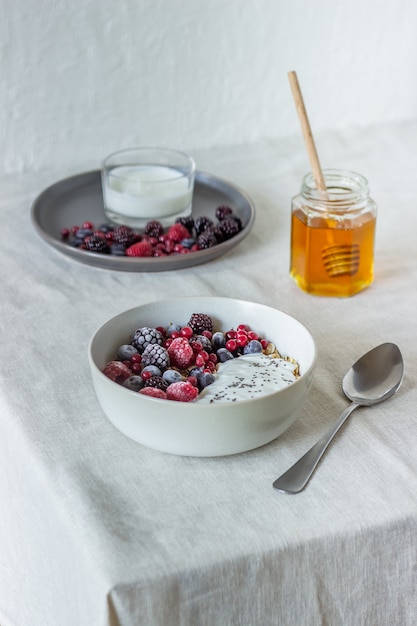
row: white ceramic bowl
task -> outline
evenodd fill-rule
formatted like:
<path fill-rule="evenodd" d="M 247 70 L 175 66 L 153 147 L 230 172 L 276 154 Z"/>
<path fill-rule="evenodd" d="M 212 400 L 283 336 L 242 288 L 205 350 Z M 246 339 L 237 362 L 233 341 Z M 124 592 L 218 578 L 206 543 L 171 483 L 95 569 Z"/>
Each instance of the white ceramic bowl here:
<path fill-rule="evenodd" d="M 259 447 L 273 440 L 284 432 L 298 417 L 312 382 L 317 360 L 317 351 L 315 341 L 307 329 L 298 321 L 284 312 L 256 303 L 220 297 L 187 297 L 149 303 L 124 312 L 111 319 L 100 328 L 91 339 L 88 350 L 91 373 L 96 394 L 103 410 L 113 425 L 130 438 L 148 447 L 173 454 L 189 456 L 218 456 L 239 453 Z M 133 331 L 143 326 L 166 326 L 170 323 L 186 324 L 193 313 L 206 313 L 212 317 L 216 328 L 225 331 L 242 323 L 248 324 L 259 334 L 274 342 L 282 355 L 294 357 L 299 363 L 301 376 L 293 383 L 282 389 L 255 399 L 225 403 L 206 404 L 195 402 L 186 403 L 151 398 L 128 389 L 111 381 L 101 371 L 107 362 L 113 360 L 119 346 L 129 342 Z"/>

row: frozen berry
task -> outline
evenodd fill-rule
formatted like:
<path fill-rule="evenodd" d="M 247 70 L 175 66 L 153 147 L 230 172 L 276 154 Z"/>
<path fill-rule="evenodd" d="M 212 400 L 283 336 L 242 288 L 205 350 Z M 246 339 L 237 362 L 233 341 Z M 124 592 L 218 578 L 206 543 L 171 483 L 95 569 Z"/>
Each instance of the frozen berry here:
<path fill-rule="evenodd" d="M 230 351 L 225 348 L 220 348 L 217 352 L 217 356 L 219 361 L 222 363 L 226 362 L 226 361 L 234 358 L 233 354 Z"/>
<path fill-rule="evenodd" d="M 206 249 L 211 248 L 217 245 L 217 241 L 216 237 L 213 232 L 209 230 L 204 230 L 198 237 L 197 242 L 200 249 Z"/>
<path fill-rule="evenodd" d="M 131 371 L 125 364 L 120 361 L 111 361 L 106 364 L 103 370 L 103 374 L 110 379 L 115 382 L 122 385 L 124 381 L 132 375 Z"/>
<path fill-rule="evenodd" d="M 158 238 L 164 233 L 164 229 L 162 223 L 156 220 L 152 220 L 147 223 L 144 230 L 144 234 L 149 236 Z"/>
<path fill-rule="evenodd" d="M 213 334 L 212 339 L 212 345 L 214 350 L 225 347 L 226 340 L 223 332 L 218 331 Z"/>
<path fill-rule="evenodd" d="M 107 253 L 110 251 L 107 239 L 103 236 L 98 235 L 94 235 L 87 237 L 85 241 L 86 249 L 91 252 L 100 253 Z"/>
<path fill-rule="evenodd" d="M 144 350 L 142 354 L 142 362 L 144 366 L 154 365 L 158 367 L 162 370 L 167 368 L 170 364 L 170 360 L 168 352 L 166 348 L 161 345 L 157 344 L 148 344 Z"/>
<path fill-rule="evenodd" d="M 125 226 L 118 226 L 113 232 L 113 240 L 117 243 L 122 244 L 128 247 L 137 241 L 137 236 L 133 229 L 129 227 Z"/>
<path fill-rule="evenodd" d="M 143 368 L 141 374 L 143 378 L 148 379 L 153 376 L 162 376 L 162 373 L 160 369 L 155 365 L 148 365 L 144 367 Z"/>
<path fill-rule="evenodd" d="M 226 239 L 229 239 L 233 237 L 238 234 L 240 230 L 238 222 L 232 218 L 228 217 L 220 222 L 220 227 L 223 234 Z"/>
<path fill-rule="evenodd" d="M 147 241 L 141 241 L 136 243 L 135 243 L 130 246 L 126 249 L 126 255 L 132 257 L 149 257 L 153 256 L 153 249 L 151 244 Z"/>
<path fill-rule="evenodd" d="M 121 345 L 118 350 L 117 352 L 117 356 L 121 361 L 125 360 L 129 360 L 131 359 L 133 355 L 137 355 L 138 354 L 137 349 L 133 346 L 129 344 L 125 345 Z"/>
<path fill-rule="evenodd" d="M 164 341 L 162 334 L 157 330 L 153 328 L 147 327 L 143 327 L 136 330 L 132 338 L 131 344 L 137 349 L 139 353 L 142 353 L 148 344 L 157 344 L 162 345 Z"/>
<path fill-rule="evenodd" d="M 243 349 L 243 353 L 244 355 L 249 354 L 253 354 L 262 353 L 263 350 L 262 343 L 255 339 L 250 341 L 245 345 Z"/>
<path fill-rule="evenodd" d="M 166 392 L 161 389 L 154 387 L 143 387 L 139 392 L 140 394 L 149 396 L 155 398 L 166 400 L 167 396 Z"/>
<path fill-rule="evenodd" d="M 176 382 L 182 381 L 184 379 L 183 378 L 180 372 L 176 370 L 170 369 L 168 369 L 163 372 L 162 377 L 165 380 L 170 384 Z"/>
<path fill-rule="evenodd" d="M 233 210 L 228 206 L 223 205 L 218 207 L 217 206 L 215 213 L 216 216 L 219 221 L 223 220 L 226 216 L 230 216 L 233 212 Z"/>
<path fill-rule="evenodd" d="M 167 234 L 168 239 L 176 243 L 178 243 L 182 240 L 190 237 L 190 234 L 186 227 L 178 223 L 176 223 L 169 227 Z"/>
<path fill-rule="evenodd" d="M 200 313 L 193 313 L 190 318 L 190 319 L 187 325 L 191 327 L 195 334 L 201 334 L 205 330 L 213 331 L 213 322 L 210 316 L 206 314 Z"/>
<path fill-rule="evenodd" d="M 144 384 L 142 377 L 137 375 L 133 375 L 128 378 L 123 382 L 123 386 L 131 390 L 136 392 L 143 388 Z"/>
<path fill-rule="evenodd" d="M 116 243 L 110 246 L 110 254 L 116 256 L 125 256 L 126 250 L 126 248 L 124 244 L 120 244 Z"/>
<path fill-rule="evenodd" d="M 68 239 L 68 238 L 70 234 L 70 230 L 67 228 L 62 228 L 60 232 L 62 239 Z"/>
<path fill-rule="evenodd" d="M 182 225 L 187 229 L 190 234 L 192 234 L 194 227 L 194 218 L 191 216 L 184 216 L 176 219 L 176 223 L 178 223 Z"/>
<path fill-rule="evenodd" d="M 167 381 L 160 376 L 151 376 L 150 378 L 145 380 L 144 382 L 144 386 L 147 387 L 151 387 L 160 389 L 164 391 L 166 391 L 167 388 L 169 384 Z"/>
<path fill-rule="evenodd" d="M 187 339 L 183 337 L 176 337 L 168 347 L 168 353 L 172 364 L 180 369 L 184 369 L 188 367 L 193 363 L 194 359 L 194 352 Z"/>
<path fill-rule="evenodd" d="M 195 230 L 197 235 L 199 235 L 209 227 L 213 226 L 213 221 L 209 218 L 205 216 L 202 216 L 195 219 Z"/>
<path fill-rule="evenodd" d="M 215 380 L 215 375 L 209 372 L 203 372 L 199 378 L 198 381 L 201 388 L 203 389 L 214 382 Z"/>
<path fill-rule="evenodd" d="M 188 382 L 184 381 L 180 381 L 169 385 L 166 392 L 166 396 L 168 400 L 171 400 L 183 402 L 187 402 L 195 400 L 198 395 L 198 388 L 194 386 Z"/>

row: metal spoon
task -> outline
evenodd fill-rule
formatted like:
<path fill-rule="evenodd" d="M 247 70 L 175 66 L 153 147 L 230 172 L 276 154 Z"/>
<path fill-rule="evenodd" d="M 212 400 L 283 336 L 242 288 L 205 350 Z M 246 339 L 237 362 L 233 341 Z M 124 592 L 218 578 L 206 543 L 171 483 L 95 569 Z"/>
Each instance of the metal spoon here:
<path fill-rule="evenodd" d="M 352 402 L 340 416 L 336 422 L 320 440 L 288 470 L 273 483 L 273 487 L 280 492 L 292 494 L 300 492 L 306 485 L 331 441 L 354 409 L 363 406 L 371 406 L 387 399 L 397 391 L 401 384 L 403 378 L 404 368 L 401 352 L 395 344 L 389 343 L 384 343 L 373 349 L 360 358 L 344 376 L 342 385 L 344 393 Z"/>

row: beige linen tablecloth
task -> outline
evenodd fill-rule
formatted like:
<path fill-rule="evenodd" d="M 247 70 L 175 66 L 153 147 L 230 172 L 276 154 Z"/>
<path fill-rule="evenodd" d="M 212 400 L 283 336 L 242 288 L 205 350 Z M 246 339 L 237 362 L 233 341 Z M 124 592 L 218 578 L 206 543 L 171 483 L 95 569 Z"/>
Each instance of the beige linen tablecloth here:
<path fill-rule="evenodd" d="M 251 235 L 227 255 L 208 264 L 174 272 L 151 274 L 111 272 L 80 265 L 52 249 L 34 233 L 29 217 L 31 202 L 45 187 L 69 175 L 99 166 L 74 162 L 71 170 L 33 172 L 0 181 L 1 316 L 0 431 L 0 622 L 2 626 L 229 626 L 309 626 L 414 625 L 417 621 L 417 197 L 417 123 L 408 123 L 319 135 L 317 139 L 323 167 L 351 168 L 367 176 L 378 208 L 374 285 L 351 299 L 316 298 L 303 292 L 288 278 L 290 201 L 309 167 L 301 138 L 194 154 L 198 168 L 223 177 L 245 189 L 258 208 L 256 223 Z M 306 324 L 317 341 L 319 356 L 313 387 L 299 420 L 281 437 L 263 448 L 225 458 L 182 458 L 150 450 L 126 438 L 110 424 L 98 405 L 91 383 L 86 354 L 88 341 L 99 325 L 118 312 L 163 297 L 211 294 L 252 300 L 282 309 Z M 272 489 L 272 482 L 318 439 L 348 403 L 341 390 L 342 375 L 362 353 L 387 340 L 398 344 L 406 361 L 404 383 L 396 397 L 374 408 L 357 410 L 335 440 L 305 491 L 293 497 L 280 494 Z"/>

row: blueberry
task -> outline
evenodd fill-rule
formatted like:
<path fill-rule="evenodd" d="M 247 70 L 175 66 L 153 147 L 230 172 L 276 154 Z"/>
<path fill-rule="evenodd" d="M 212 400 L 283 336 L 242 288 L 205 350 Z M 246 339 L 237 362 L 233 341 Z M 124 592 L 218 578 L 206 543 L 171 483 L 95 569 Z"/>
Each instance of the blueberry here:
<path fill-rule="evenodd" d="M 123 345 L 119 347 L 117 354 L 118 359 L 122 361 L 126 360 L 130 360 L 131 356 L 138 353 L 137 349 L 134 346 L 130 345 Z"/>
<path fill-rule="evenodd" d="M 253 354 L 262 353 L 263 351 L 261 343 L 257 340 L 250 340 L 243 349 L 243 353 L 244 355 L 249 354 Z"/>
<path fill-rule="evenodd" d="M 181 245 L 185 248 L 190 249 L 196 242 L 195 238 L 186 238 L 181 241 Z"/>
<path fill-rule="evenodd" d="M 170 369 L 168 369 L 162 374 L 162 378 L 170 384 L 176 382 L 182 381 L 183 379 L 182 375 L 178 371 Z"/>
<path fill-rule="evenodd" d="M 199 378 L 198 380 L 199 386 L 203 389 L 214 382 L 215 380 L 215 376 L 211 373 L 207 372 L 203 372 Z"/>
<path fill-rule="evenodd" d="M 226 339 L 224 333 L 220 332 L 215 332 L 213 335 L 211 340 L 213 348 L 216 352 L 219 348 L 224 348 L 226 341 Z"/>
<path fill-rule="evenodd" d="M 145 372 L 150 372 L 151 376 L 157 376 L 161 377 L 162 376 L 162 372 L 161 371 L 157 366 L 153 365 L 149 365 L 145 367 L 144 367 L 142 371 L 142 373 Z"/>
<path fill-rule="evenodd" d="M 123 244 L 119 244 L 115 243 L 114 244 L 110 246 L 110 254 L 116 256 L 125 256 L 125 252 L 126 248 Z"/>
<path fill-rule="evenodd" d="M 144 382 L 142 378 L 141 377 L 137 375 L 133 375 L 125 380 L 123 383 L 123 387 L 124 386 L 131 390 L 135 391 L 139 391 L 144 386 Z"/>
<path fill-rule="evenodd" d="M 202 374 L 203 372 L 203 368 L 199 367 L 193 367 L 189 372 L 189 376 L 193 376 L 198 380 Z"/>
<path fill-rule="evenodd" d="M 221 348 L 217 351 L 217 356 L 219 361 L 222 363 L 226 361 L 234 358 L 233 354 L 230 351 L 225 348 Z"/>
<path fill-rule="evenodd" d="M 172 324 L 168 327 L 167 332 L 168 337 L 170 337 L 173 332 L 180 332 L 182 328 L 182 326 L 178 324 Z"/>
<path fill-rule="evenodd" d="M 81 229 L 81 228 L 76 231 L 75 236 L 77 239 L 83 239 L 87 236 L 89 236 L 93 235 L 93 230 L 87 228 Z"/>
<path fill-rule="evenodd" d="M 114 227 L 110 224 L 106 223 L 104 223 L 99 226 L 99 231 L 106 233 L 114 231 Z"/>

